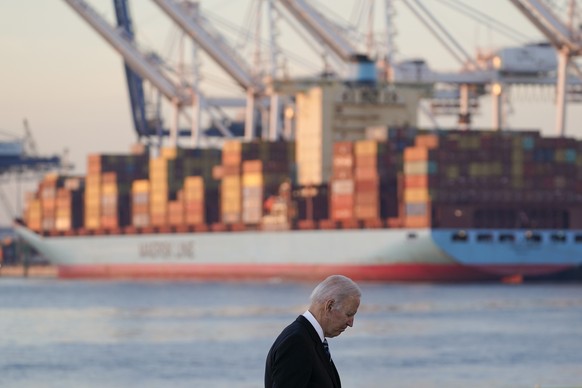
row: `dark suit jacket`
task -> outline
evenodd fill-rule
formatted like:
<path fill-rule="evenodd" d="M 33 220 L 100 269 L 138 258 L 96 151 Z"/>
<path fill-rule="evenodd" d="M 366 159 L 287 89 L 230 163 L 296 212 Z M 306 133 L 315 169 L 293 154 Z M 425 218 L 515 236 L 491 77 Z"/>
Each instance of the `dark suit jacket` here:
<path fill-rule="evenodd" d="M 265 374 L 265 388 L 274 388 L 288 387 L 297 388 L 302 387 L 333 388 L 341 388 L 340 378 L 334 364 L 328 360 L 320 338 L 315 329 L 304 316 L 299 316 L 296 320 L 284 329 L 273 344 L 267 356 Z"/>

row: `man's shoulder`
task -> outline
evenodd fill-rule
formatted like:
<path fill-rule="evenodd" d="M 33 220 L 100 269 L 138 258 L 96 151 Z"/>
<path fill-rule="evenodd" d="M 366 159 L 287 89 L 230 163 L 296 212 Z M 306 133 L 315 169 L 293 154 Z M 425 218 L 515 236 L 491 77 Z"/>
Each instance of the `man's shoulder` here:
<path fill-rule="evenodd" d="M 281 333 L 279 337 L 282 339 L 290 337 L 304 337 L 309 340 L 310 334 L 309 330 L 311 325 L 305 317 L 300 316 L 288 325 Z"/>
<path fill-rule="evenodd" d="M 304 317 L 300 315 L 284 329 L 284 331 L 295 332 L 293 331 L 301 332 L 306 330 L 309 324 L 308 320 Z"/>

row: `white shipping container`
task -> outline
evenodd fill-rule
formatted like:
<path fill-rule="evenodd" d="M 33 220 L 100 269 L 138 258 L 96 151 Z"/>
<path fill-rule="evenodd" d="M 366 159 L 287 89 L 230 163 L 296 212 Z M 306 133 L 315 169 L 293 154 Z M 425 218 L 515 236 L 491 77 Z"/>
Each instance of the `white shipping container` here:
<path fill-rule="evenodd" d="M 336 179 L 338 180 L 333 180 L 331 183 L 331 193 L 334 194 L 344 195 L 345 194 L 353 194 L 355 190 L 355 185 L 353 180 L 351 179 Z"/>

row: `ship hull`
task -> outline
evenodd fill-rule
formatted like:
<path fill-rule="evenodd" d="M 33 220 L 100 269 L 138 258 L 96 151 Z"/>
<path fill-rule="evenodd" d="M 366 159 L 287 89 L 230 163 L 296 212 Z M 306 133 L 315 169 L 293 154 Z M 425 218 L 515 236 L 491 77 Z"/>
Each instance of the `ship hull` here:
<path fill-rule="evenodd" d="M 41 237 L 22 226 L 16 226 L 16 233 L 57 266 L 60 278 L 195 279 L 220 280 L 271 279 L 307 280 L 317 279 L 339 272 L 358 280 L 387 281 L 464 282 L 494 280 L 514 276 L 533 277 L 558 273 L 577 266 L 582 255 L 578 246 L 582 244 L 544 247 L 527 245 L 518 249 L 496 244 L 486 247 L 468 241 L 464 244 L 451 243 L 455 231 L 423 229 L 375 229 L 289 231 L 267 232 L 258 231 L 230 232 Z"/>
<path fill-rule="evenodd" d="M 188 279 L 211 280 L 259 280 L 263 279 L 276 280 L 317 280 L 333 274 L 343 274 L 355 280 L 376 281 L 411 282 L 460 282 L 496 280 L 496 276 L 457 264 L 398 264 L 376 265 L 328 265 L 282 264 L 256 265 L 250 264 L 230 265 L 174 264 L 116 264 L 94 265 L 64 265 L 58 267 L 59 278 L 72 279 Z"/>

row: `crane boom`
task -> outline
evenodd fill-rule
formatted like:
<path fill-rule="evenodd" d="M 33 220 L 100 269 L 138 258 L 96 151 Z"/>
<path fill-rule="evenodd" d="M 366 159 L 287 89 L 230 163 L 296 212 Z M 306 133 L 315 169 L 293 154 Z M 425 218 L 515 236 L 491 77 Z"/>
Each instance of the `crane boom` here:
<path fill-rule="evenodd" d="M 146 115 L 146 107 L 143 86 L 143 80 L 137 73 L 133 71 L 125 60 L 124 65 L 130 100 L 133 121 L 135 129 L 139 137 L 153 134 L 154 130 L 149 127 Z M 128 38 L 133 42 L 134 34 L 130 15 L 127 0 L 114 0 L 114 4 L 117 22 L 118 27 L 123 28 Z"/>
<path fill-rule="evenodd" d="M 196 42 L 200 45 L 205 52 L 242 87 L 246 90 L 251 89 L 257 90 L 263 88 L 251 71 L 251 67 L 217 32 L 212 30 L 206 19 L 201 15 L 199 11 L 194 15 L 195 19 L 192 18 L 189 11 L 181 4 L 179 4 L 172 0 L 153 0 L 174 22 Z"/>
<path fill-rule="evenodd" d="M 551 10 L 538 0 L 510 0 L 521 13 L 535 25 L 548 39 L 557 49 L 567 48 L 570 53 L 574 54 L 578 54 L 582 53 L 582 45 L 580 44 L 582 37 L 579 32 L 574 33 L 574 31 L 566 26 Z"/>
<path fill-rule="evenodd" d="M 343 37 L 340 30 L 330 21 L 319 12 L 309 5 L 303 0 L 280 0 L 280 2 L 312 35 L 322 41 L 331 48 L 336 55 L 346 62 L 350 60 L 356 55 L 361 54 L 350 42 Z"/>
<path fill-rule="evenodd" d="M 122 32 L 114 28 L 103 18 L 86 2 L 82 0 L 63 0 L 76 12 L 122 55 L 127 64 L 138 74 L 142 77 L 147 79 L 168 99 L 179 105 L 187 104 L 191 103 L 192 97 L 184 92 L 161 72 L 155 65 L 151 63 L 143 53 L 139 51 L 127 36 Z"/>
<path fill-rule="evenodd" d="M 558 62 L 556 92 L 556 105 L 557 109 L 556 126 L 556 130 L 560 136 L 564 136 L 565 131 L 566 113 L 566 91 L 568 71 L 571 62 L 569 58 L 582 55 L 582 36 L 579 31 L 573 29 L 559 19 L 552 10 L 537 0 L 510 0 L 513 5 L 541 31 L 558 51 Z M 574 12 L 572 7 L 569 12 Z"/>

